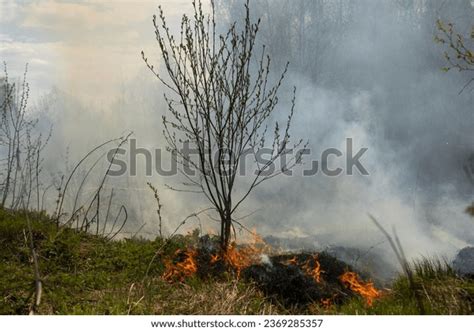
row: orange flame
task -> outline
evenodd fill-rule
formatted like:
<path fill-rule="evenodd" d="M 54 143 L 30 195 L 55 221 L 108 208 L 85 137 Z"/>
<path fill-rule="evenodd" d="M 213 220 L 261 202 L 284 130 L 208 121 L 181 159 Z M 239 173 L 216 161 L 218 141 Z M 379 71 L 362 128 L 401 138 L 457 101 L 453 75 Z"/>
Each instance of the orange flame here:
<path fill-rule="evenodd" d="M 220 256 L 217 254 L 213 254 L 212 256 L 211 254 L 211 258 L 210 263 L 213 264 L 214 264 L 220 260 Z"/>
<path fill-rule="evenodd" d="M 191 276 L 196 273 L 198 269 L 197 264 L 195 258 L 197 254 L 197 250 L 189 249 L 183 253 L 184 257 L 184 260 L 180 262 L 174 264 L 170 261 L 165 262 L 166 269 L 163 275 L 163 279 L 167 281 L 171 281 L 175 280 L 184 281 L 184 279 Z M 175 252 L 175 256 L 181 253 L 180 248 Z"/>
<path fill-rule="evenodd" d="M 286 263 L 288 265 L 297 265 L 297 257 L 295 256 L 292 258 L 287 260 Z"/>
<path fill-rule="evenodd" d="M 373 300 L 381 296 L 381 292 L 375 288 L 372 282 L 367 282 L 365 283 L 359 280 L 359 276 L 354 272 L 347 272 L 340 276 L 341 282 L 346 286 L 350 288 L 351 290 L 365 298 L 368 306 L 370 306 L 373 304 Z"/>
<path fill-rule="evenodd" d="M 223 259 L 226 263 L 236 271 L 238 278 L 242 270 L 251 265 L 260 262 L 261 255 L 269 249 L 261 237 L 254 231 L 252 233 L 253 241 L 238 248 L 235 242 L 233 242 L 224 254 Z"/>
<path fill-rule="evenodd" d="M 242 270 L 249 266 L 260 262 L 261 254 L 270 248 L 264 243 L 264 240 L 254 232 L 252 232 L 253 240 L 254 241 L 239 247 L 235 242 L 232 243 L 224 254 L 220 253 L 211 255 L 210 264 L 212 265 L 221 260 L 233 269 L 234 269 L 239 278 Z M 162 277 L 167 281 L 184 281 L 184 279 L 193 275 L 198 269 L 196 259 L 195 259 L 198 253 L 196 249 L 188 249 L 184 252 L 177 250 L 174 255 L 183 254 L 184 258 L 181 262 L 175 263 L 172 261 L 165 262 L 166 269 Z"/>
<path fill-rule="evenodd" d="M 322 272 L 320 263 L 318 260 L 318 256 L 314 254 L 313 259 L 313 267 L 311 267 L 311 260 L 309 260 L 303 265 L 302 269 L 318 283 L 322 282 L 321 281 L 321 274 Z"/>
<path fill-rule="evenodd" d="M 224 259 L 228 265 L 235 269 L 238 277 L 239 277 L 242 270 L 247 267 L 253 264 L 258 262 L 260 253 L 260 251 L 253 246 L 243 247 L 239 248 L 238 249 L 234 242 L 228 249 L 224 254 Z"/>

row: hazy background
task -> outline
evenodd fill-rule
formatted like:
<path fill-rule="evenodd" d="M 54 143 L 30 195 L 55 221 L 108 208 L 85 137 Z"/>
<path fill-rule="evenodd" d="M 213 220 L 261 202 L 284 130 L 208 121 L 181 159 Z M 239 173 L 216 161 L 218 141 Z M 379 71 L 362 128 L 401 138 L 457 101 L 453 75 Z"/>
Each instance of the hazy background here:
<path fill-rule="evenodd" d="M 443 48 L 433 41 L 437 17 L 456 23 L 457 30 L 467 33 L 474 20 L 473 4 L 468 0 L 388 0 L 384 1 L 354 0 L 259 0 L 250 2 L 253 16 L 262 17 L 260 42 L 268 47 L 276 73 L 290 60 L 290 68 L 283 89 L 288 91 L 297 86 L 297 104 L 292 136 L 308 138 L 316 160 L 326 147 L 344 148 L 347 136 L 353 138 L 355 147 L 370 148 L 362 160 L 371 176 L 352 175 L 329 178 L 321 174 L 311 177 L 280 177 L 259 187 L 244 206 L 241 215 L 254 213 L 244 221 L 262 234 L 284 237 L 316 236 L 323 244 L 368 247 L 379 244 L 383 240 L 366 215 L 370 212 L 386 225 L 395 227 L 410 256 L 439 254 L 450 258 L 458 249 L 474 242 L 474 222 L 463 210 L 472 202 L 473 187 L 463 170 L 474 150 L 473 88 L 458 93 L 470 77 L 456 72 L 443 73 Z M 49 175 L 54 180 L 97 143 L 132 129 L 141 147 L 156 148 L 163 147 L 161 116 L 165 111 L 162 96 L 165 90 L 145 67 L 139 53 L 144 50 L 150 60 L 159 63 L 158 47 L 155 43 L 151 19 L 161 2 L 172 26 L 176 27 L 182 13 L 191 13 L 190 1 L 47 1 L 21 2 L 0 0 L 0 58 L 8 63 L 10 75 L 21 76 L 25 62 L 29 63 L 29 79 L 33 94 L 31 104 L 41 117 L 43 126 L 54 125 L 53 135 L 45 155 Z M 131 210 L 130 233 L 140 227 L 143 234 L 156 233 L 155 203 L 145 183 L 151 180 L 158 188 L 162 196 L 167 230 L 172 230 L 183 217 L 205 205 L 203 199 L 166 190 L 164 184 L 179 181 L 175 178 L 146 178 L 142 172 L 139 177 L 114 179 L 107 184 L 122 193 L 117 198 Z M 217 14 L 222 27 L 242 15 L 243 1 L 217 1 Z M 204 216 L 202 220 L 205 230 L 218 227 Z M 288 94 L 283 91 L 281 108 L 283 117 Z"/>

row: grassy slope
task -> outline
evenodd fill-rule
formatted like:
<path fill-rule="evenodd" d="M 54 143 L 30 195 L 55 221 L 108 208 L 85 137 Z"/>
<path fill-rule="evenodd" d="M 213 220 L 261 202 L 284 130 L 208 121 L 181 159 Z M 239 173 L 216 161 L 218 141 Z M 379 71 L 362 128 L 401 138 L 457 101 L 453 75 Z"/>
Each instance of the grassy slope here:
<path fill-rule="evenodd" d="M 184 284 L 167 284 L 160 277 L 164 269 L 163 261 L 170 257 L 177 248 L 185 247 L 196 239 L 191 236 L 178 238 L 168 245 L 161 256 L 154 261 L 146 277 L 147 269 L 156 251 L 164 243 L 159 239 L 153 241 L 137 240 L 106 241 L 102 238 L 66 229 L 57 230 L 55 225 L 44 215 L 30 214 L 33 225 L 34 242 L 39 256 L 40 270 L 44 287 L 43 297 L 39 312 L 46 314 L 283 314 L 322 314 L 417 314 L 418 310 L 405 278 L 401 276 L 372 307 L 367 307 L 363 300 L 356 298 L 342 306 L 332 307 L 326 310 L 316 305 L 300 309 L 288 309 L 268 299 L 254 286 L 228 276 L 226 281 L 206 280 L 195 278 L 188 279 Z M 28 312 L 33 300 L 34 280 L 31 256 L 27 240 L 28 233 L 25 216 L 0 209 L 0 314 L 23 314 Z M 427 312 L 433 314 L 473 314 L 474 281 L 459 278 L 446 266 L 425 261 L 416 267 L 416 274 Z"/>

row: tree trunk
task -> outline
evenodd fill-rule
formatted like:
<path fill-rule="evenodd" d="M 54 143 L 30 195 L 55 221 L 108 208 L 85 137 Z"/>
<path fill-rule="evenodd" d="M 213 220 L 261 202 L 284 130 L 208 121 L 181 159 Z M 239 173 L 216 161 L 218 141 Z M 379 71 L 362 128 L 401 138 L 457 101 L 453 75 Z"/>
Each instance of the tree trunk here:
<path fill-rule="evenodd" d="M 230 244 L 231 232 L 231 223 L 232 221 L 230 216 L 225 216 L 221 221 L 221 248 L 223 252 L 226 252 Z"/>

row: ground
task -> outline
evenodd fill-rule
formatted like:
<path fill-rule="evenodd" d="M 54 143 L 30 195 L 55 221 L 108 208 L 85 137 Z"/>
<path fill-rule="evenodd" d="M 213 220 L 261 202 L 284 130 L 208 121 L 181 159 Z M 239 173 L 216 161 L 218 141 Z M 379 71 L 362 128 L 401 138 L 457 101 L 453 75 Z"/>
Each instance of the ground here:
<path fill-rule="evenodd" d="M 231 273 L 225 273 L 217 278 L 190 277 L 181 282 L 169 282 L 163 278 L 166 262 L 171 260 L 177 249 L 184 249 L 196 241 L 195 235 L 177 236 L 165 245 L 161 237 L 155 240 L 131 239 L 110 241 L 98 236 L 82 233 L 57 225 L 45 214 L 17 212 L 0 209 L 0 314 L 28 314 L 33 304 L 35 284 L 33 261 L 29 243 L 29 234 L 26 215 L 31 222 L 34 246 L 38 255 L 40 275 L 43 283 L 43 295 L 37 313 L 42 314 L 419 314 L 420 310 L 406 277 L 401 275 L 391 283 L 390 288 L 380 290 L 382 294 L 370 307 L 365 300 L 357 295 L 341 304 L 326 305 L 316 302 L 301 306 L 285 306 L 277 300 L 265 296 L 258 286 Z M 427 314 L 474 314 L 474 280 L 457 276 L 447 264 L 425 260 L 413 265 L 417 290 Z"/>

